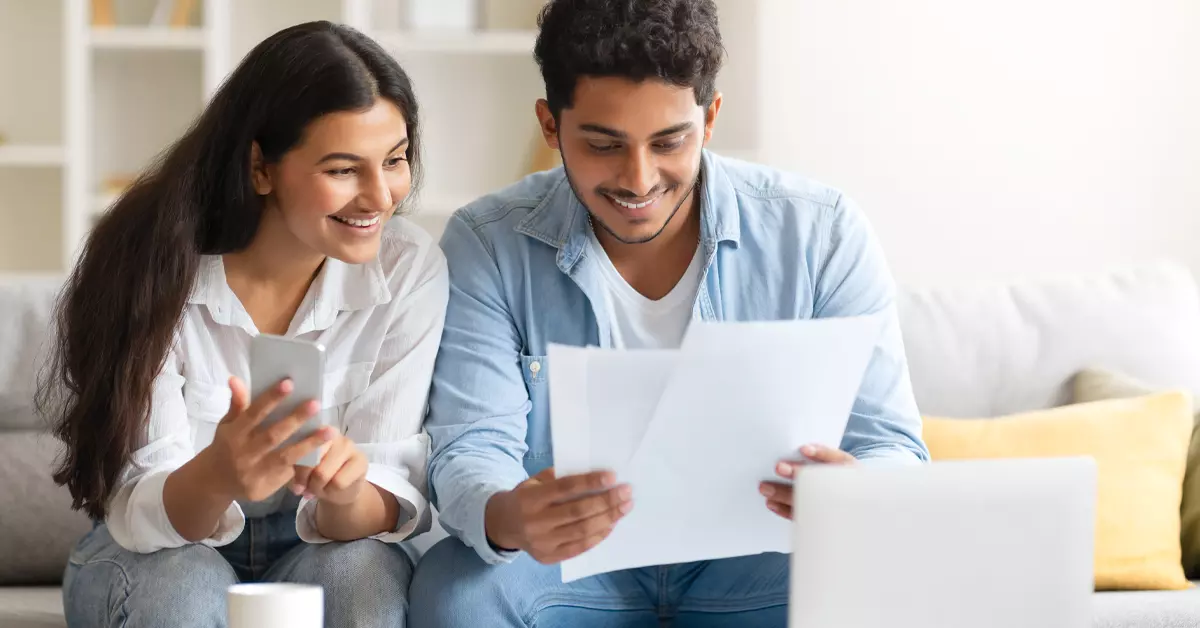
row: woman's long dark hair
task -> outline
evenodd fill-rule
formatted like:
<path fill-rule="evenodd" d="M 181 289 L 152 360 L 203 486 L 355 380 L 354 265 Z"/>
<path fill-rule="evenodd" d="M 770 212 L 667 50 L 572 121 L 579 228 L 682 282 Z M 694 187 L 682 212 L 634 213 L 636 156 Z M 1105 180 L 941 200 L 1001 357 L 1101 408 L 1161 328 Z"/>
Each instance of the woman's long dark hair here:
<path fill-rule="evenodd" d="M 155 379 L 170 352 L 203 254 L 233 253 L 248 246 L 257 230 L 264 206 L 251 181 L 252 144 L 257 141 L 266 163 L 274 163 L 300 143 L 307 124 L 331 112 L 366 110 L 381 98 L 398 105 L 407 123 L 410 142 L 407 153 L 415 188 L 418 178 L 418 111 L 411 81 L 396 61 L 374 41 L 349 27 L 321 21 L 286 28 L 256 46 L 235 69 L 185 135 L 159 157 L 95 225 L 60 296 L 54 322 L 54 345 L 36 397 L 40 413 L 53 423 L 54 433 L 66 446 L 53 475 L 56 482 L 69 488 L 75 508 L 101 520 L 131 452 L 142 444 Z"/>

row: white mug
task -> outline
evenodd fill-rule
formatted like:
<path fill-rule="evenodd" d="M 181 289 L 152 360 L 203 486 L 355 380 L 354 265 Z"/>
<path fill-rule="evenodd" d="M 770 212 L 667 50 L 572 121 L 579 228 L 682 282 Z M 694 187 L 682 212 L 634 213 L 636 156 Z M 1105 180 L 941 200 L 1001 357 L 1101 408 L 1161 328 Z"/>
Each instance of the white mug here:
<path fill-rule="evenodd" d="M 232 585 L 227 591 L 228 628 L 323 628 L 323 590 L 320 586 L 288 583 L 256 583 Z"/>

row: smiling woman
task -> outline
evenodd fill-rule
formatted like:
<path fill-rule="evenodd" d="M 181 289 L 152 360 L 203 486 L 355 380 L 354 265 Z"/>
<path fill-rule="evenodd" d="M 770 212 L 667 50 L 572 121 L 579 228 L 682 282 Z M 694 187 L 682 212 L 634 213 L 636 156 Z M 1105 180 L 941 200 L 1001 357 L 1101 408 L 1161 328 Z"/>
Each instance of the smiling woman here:
<path fill-rule="evenodd" d="M 93 230 L 59 304 L 57 347 L 39 392 L 39 405 L 67 449 L 55 477 L 97 524 L 73 552 L 64 582 L 67 618 L 72 625 L 108 625 L 108 618 L 122 616 L 128 625 L 224 625 L 224 589 L 238 581 L 297 581 L 324 585 L 326 626 L 402 625 L 411 562 L 394 543 L 421 532 L 430 524 L 424 477 L 428 442 L 420 427 L 448 299 L 445 261 L 432 238 L 396 213 L 419 179 L 418 107 L 407 74 L 376 42 L 345 26 L 318 21 L 282 30 L 253 49 L 225 83 L 190 130 L 119 199 Z M 285 379 L 254 400 L 248 397 L 249 340 L 262 332 L 324 345 L 323 399 L 298 400 L 293 414 L 267 426 L 262 419 L 293 390 Z M 319 412 L 324 427 L 293 445 L 288 437 Z M 314 449 L 321 453 L 315 468 L 295 464 Z"/>

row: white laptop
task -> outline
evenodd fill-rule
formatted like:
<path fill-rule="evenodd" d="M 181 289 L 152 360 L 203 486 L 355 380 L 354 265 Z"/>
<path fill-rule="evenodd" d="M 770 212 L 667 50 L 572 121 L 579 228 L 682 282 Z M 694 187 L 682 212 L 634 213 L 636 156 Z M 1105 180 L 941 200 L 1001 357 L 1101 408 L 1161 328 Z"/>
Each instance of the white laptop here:
<path fill-rule="evenodd" d="M 1088 628 L 1091 624 L 1096 487 L 1096 468 L 1091 458 L 944 462 L 912 467 L 808 467 L 796 478 L 789 617 L 792 628 Z"/>

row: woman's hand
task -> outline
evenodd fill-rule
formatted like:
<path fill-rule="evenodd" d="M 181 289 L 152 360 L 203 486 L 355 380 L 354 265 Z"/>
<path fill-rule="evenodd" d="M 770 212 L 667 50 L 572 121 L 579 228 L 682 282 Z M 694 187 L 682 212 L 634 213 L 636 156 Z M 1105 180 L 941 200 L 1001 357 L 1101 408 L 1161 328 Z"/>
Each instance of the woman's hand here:
<path fill-rule="evenodd" d="M 341 506 L 353 505 L 366 484 L 367 459 L 349 438 L 340 434 L 335 436 L 317 467 L 295 466 L 292 490 L 297 496 L 302 494 L 318 500 Z"/>
<path fill-rule="evenodd" d="M 323 427 L 299 442 L 283 447 L 279 447 L 320 410 L 318 404 L 311 400 L 299 406 L 293 413 L 271 425 L 261 425 L 264 419 L 293 389 L 291 381 L 286 379 L 250 402 L 247 386 L 234 376 L 229 382 L 232 395 L 230 410 L 217 426 L 212 443 L 200 454 L 209 458 L 209 469 L 220 491 L 232 500 L 262 501 L 289 483 L 293 476 L 296 462 L 312 451 L 335 438 L 337 431 L 330 427 Z"/>

